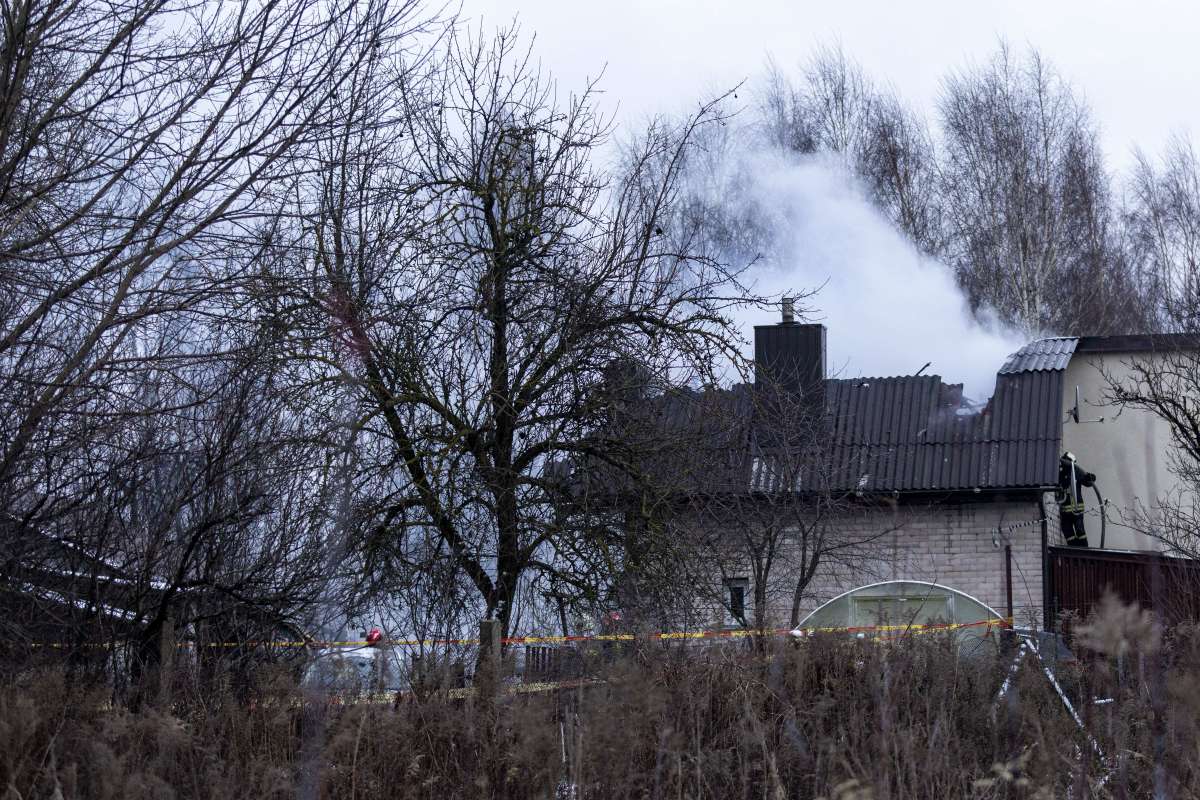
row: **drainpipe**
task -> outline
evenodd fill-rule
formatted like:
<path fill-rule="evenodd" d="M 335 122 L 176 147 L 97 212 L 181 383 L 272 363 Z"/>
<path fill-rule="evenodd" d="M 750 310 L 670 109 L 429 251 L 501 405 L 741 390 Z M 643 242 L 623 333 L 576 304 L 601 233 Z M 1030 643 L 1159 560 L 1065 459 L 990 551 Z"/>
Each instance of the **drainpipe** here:
<path fill-rule="evenodd" d="M 1049 630 L 1053 629 L 1054 615 L 1051 603 L 1051 586 L 1048 549 L 1048 519 L 1044 491 L 1038 490 L 1038 506 L 1041 523 L 1042 586 L 1043 620 L 1043 630 Z"/>
<path fill-rule="evenodd" d="M 1011 625 L 1015 623 L 1014 614 L 1012 576 L 1012 567 L 1011 544 L 1005 544 L 1005 576 L 1007 611 L 1007 615 Z"/>

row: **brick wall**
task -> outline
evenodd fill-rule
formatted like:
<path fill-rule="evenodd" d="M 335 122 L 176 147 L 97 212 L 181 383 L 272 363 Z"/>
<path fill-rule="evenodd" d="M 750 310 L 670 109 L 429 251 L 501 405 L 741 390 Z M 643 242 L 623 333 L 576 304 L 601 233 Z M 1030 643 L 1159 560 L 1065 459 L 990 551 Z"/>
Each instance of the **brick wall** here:
<path fill-rule="evenodd" d="M 840 540 L 860 543 L 851 549 L 851 555 L 841 552 L 825 561 L 804 593 L 800 618 L 839 594 L 864 585 L 889 580 L 915 580 L 933 582 L 962 591 L 1004 614 L 1007 608 L 1004 544 L 1011 545 L 1013 608 L 1018 625 L 1040 627 L 1043 619 L 1043 580 L 1041 512 L 1035 500 L 1028 499 L 921 505 L 911 504 L 861 509 L 837 521 L 834 535 Z M 793 556 L 784 548 L 772 569 L 768 591 L 769 627 L 789 626 L 796 570 L 791 564 Z M 1048 544 L 1063 545 L 1052 494 L 1045 495 Z M 702 613 L 714 625 L 729 625 L 733 621 L 723 609 L 701 599 Z M 752 579 L 753 570 L 741 567 L 728 561 L 721 574 Z M 708 588 L 709 597 L 722 591 L 719 585 Z"/>
<path fill-rule="evenodd" d="M 1047 513 L 1048 537 L 1048 546 L 1065 546 L 1066 542 L 1062 534 L 1059 518 L 1058 505 L 1055 499 L 1054 492 L 1046 492 L 1043 496 L 1043 500 Z"/>
<path fill-rule="evenodd" d="M 841 552 L 824 562 L 805 592 L 800 608 L 800 619 L 823 603 L 844 592 L 867 584 L 891 580 L 919 580 L 945 585 L 968 594 L 1005 615 L 1007 606 L 1005 578 L 1005 536 L 1012 549 L 1012 583 L 1014 615 L 1019 626 L 1041 627 L 1043 623 L 1043 581 L 1041 512 L 1034 498 L 1015 500 L 920 505 L 911 503 L 858 509 L 835 522 L 835 535 L 839 540 L 859 543 L 847 553 Z M 790 626 L 796 569 L 792 564 L 794 557 L 785 547 L 772 568 L 768 593 L 768 627 Z M 727 611 L 712 600 L 723 592 L 720 579 L 736 576 L 753 581 L 753 571 L 735 555 L 725 561 L 724 569 L 714 571 L 710 586 L 696 585 L 699 612 L 713 627 L 734 624 Z M 1052 492 L 1044 496 L 1047 519 L 1047 534 L 1049 545 L 1064 545 Z M 730 521 L 727 527 L 731 532 L 746 524 Z"/>
<path fill-rule="evenodd" d="M 843 521 L 838 528 L 845 536 L 863 539 L 878 531 L 888 531 L 873 543 L 874 556 L 849 569 L 833 566 L 820 572 L 809 586 L 803 609 L 805 614 L 838 594 L 869 583 L 890 580 L 921 580 L 948 586 L 972 596 L 1002 613 L 1007 609 L 1004 539 L 996 530 L 1003 526 L 1012 555 L 1012 580 L 1014 615 L 1020 625 L 1040 626 L 1042 620 L 1043 586 L 1040 512 L 1035 501 L 1025 500 L 925 506 L 908 505 L 869 511 Z M 1061 539 L 1056 519 L 1051 519 L 1049 532 L 1051 543 Z M 1047 506 L 1051 517 L 1056 506 Z M 1008 528 L 1019 523 L 1029 523 L 1020 527 Z"/>

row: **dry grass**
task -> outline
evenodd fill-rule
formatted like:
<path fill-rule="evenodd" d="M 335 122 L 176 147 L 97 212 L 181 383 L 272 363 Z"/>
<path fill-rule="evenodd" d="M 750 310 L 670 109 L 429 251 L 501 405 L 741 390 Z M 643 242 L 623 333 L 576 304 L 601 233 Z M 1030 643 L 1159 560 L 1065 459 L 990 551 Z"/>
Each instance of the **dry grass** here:
<path fill-rule="evenodd" d="M 60 672 L 44 672 L 0 691 L 0 798 L 322 797 L 326 798 L 445 797 L 584 798 L 888 798 L 1145 797 L 1158 785 L 1170 796 L 1200 795 L 1200 638 L 1189 628 L 1162 634 L 1116 628 L 1149 624 L 1129 613 L 1082 633 L 1099 652 L 1086 664 L 1060 672 L 1063 687 L 1084 718 L 1086 734 L 1077 728 L 1047 680 L 1032 663 L 1022 670 L 1003 703 L 994 702 L 1009 662 L 1000 658 L 961 658 L 951 644 L 928 636 L 881 646 L 831 637 L 757 654 L 736 648 L 654 650 L 605 665 L 602 685 L 545 694 L 457 700 L 440 695 L 393 704 L 339 703 L 304 697 L 288 679 L 264 671 L 250 700 L 193 693 L 166 711 L 112 709 L 103 694 L 70 686 Z M 1110 704 L 1092 705 L 1094 696 L 1113 697 Z M 1089 735 L 1105 757 L 1094 755 Z"/>

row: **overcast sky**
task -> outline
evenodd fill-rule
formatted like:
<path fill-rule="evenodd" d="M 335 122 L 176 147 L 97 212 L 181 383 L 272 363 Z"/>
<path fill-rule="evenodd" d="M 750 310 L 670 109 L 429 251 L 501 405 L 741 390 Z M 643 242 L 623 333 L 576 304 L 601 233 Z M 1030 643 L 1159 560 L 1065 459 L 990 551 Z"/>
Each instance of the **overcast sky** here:
<path fill-rule="evenodd" d="M 1002 36 L 1018 48 L 1032 43 L 1085 95 L 1102 127 L 1103 140 L 1113 166 L 1126 166 L 1133 143 L 1157 152 L 1172 130 L 1200 132 L 1200 5 L 1183 2 L 986 2 L 811 2 L 683 0 L 609 0 L 587 3 L 558 0 L 464 0 L 463 15 L 495 26 L 517 17 L 525 33 L 537 33 L 536 53 L 567 90 L 604 71 L 605 103 L 627 122 L 655 112 L 681 110 L 709 91 L 759 74 L 768 54 L 787 67 L 803 61 L 816 43 L 838 42 L 878 80 L 889 81 L 911 102 L 931 112 L 945 71 L 987 57 Z"/>
<path fill-rule="evenodd" d="M 1034 45 L 1084 97 L 1094 112 L 1110 168 L 1127 169 L 1135 145 L 1157 155 L 1172 132 L 1200 135 L 1200 6 L 1188 3 L 1042 2 L 811 2 L 683 0 L 576 2 L 553 0 L 463 0 L 463 16 L 492 29 L 516 18 L 524 35 L 536 35 L 535 54 L 566 95 L 603 71 L 601 107 L 623 125 L 639 124 L 650 114 L 689 111 L 699 99 L 761 74 L 768 55 L 786 70 L 806 61 L 816 45 L 838 43 L 877 81 L 890 83 L 901 97 L 931 117 L 946 71 L 987 60 L 1003 37 L 1017 50 Z M 830 359 L 844 375 L 905 374 L 929 359 L 948 382 L 966 381 L 968 392 L 986 398 L 1003 355 L 1023 341 L 1004 332 L 986 335 L 971 328 L 969 317 L 952 308 L 931 323 L 927 309 L 888 300 L 896 290 L 937 282 L 938 264 L 924 264 L 876 224 L 871 236 L 858 236 L 866 223 L 863 211 L 815 169 L 793 171 L 796 228 L 810 237 L 796 243 L 797 267 L 789 274 L 764 274 L 766 285 L 815 286 L 834 278 L 818 301 L 829 329 Z M 871 309 L 862 306 L 871 291 L 884 298 Z M 890 287 L 875 276 L 891 269 Z M 826 186 L 831 202 L 815 194 Z"/>

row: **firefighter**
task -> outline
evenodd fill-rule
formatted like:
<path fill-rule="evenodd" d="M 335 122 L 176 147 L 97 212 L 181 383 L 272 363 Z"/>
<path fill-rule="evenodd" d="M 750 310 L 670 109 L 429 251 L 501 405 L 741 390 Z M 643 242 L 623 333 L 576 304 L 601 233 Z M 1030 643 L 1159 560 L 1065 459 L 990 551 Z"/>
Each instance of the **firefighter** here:
<path fill-rule="evenodd" d="M 1084 520 L 1085 507 L 1081 488 L 1094 486 L 1096 476 L 1079 467 L 1073 454 L 1065 451 L 1060 460 L 1059 482 L 1057 493 L 1060 510 L 1060 522 L 1061 530 L 1069 546 L 1088 547 L 1088 543 Z"/>

